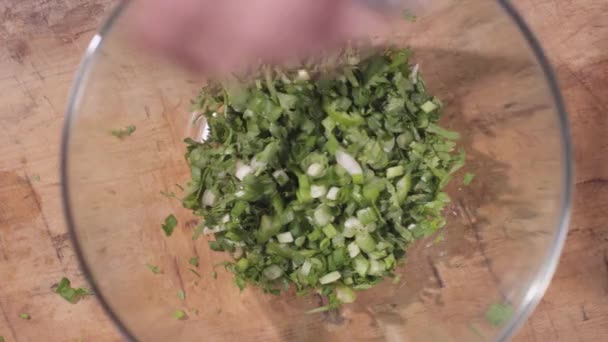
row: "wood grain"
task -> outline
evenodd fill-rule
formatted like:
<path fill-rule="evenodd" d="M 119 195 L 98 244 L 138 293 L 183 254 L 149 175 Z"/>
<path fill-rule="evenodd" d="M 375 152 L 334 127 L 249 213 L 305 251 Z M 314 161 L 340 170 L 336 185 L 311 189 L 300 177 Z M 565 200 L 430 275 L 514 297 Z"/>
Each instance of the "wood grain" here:
<path fill-rule="evenodd" d="M 0 0 L 0 127 L 4 133 L 0 137 L 0 333 L 8 341 L 75 341 L 81 338 L 86 341 L 119 341 L 120 336 L 94 298 L 87 299 L 77 305 L 68 305 L 49 290 L 63 276 L 69 276 L 77 286 L 85 283 L 67 235 L 60 202 L 58 171 L 59 142 L 66 96 L 76 67 L 86 44 L 114 0 L 30 0 L 16 1 Z M 604 0 L 515 0 L 516 4 L 541 40 L 557 72 L 568 108 L 574 141 L 577 169 L 573 220 L 559 268 L 547 293 L 535 312 L 515 338 L 516 341 L 608 341 L 608 229 L 606 225 L 608 198 L 608 115 L 608 2 Z M 21 320 L 17 315 L 27 311 L 33 316 L 30 321 Z"/>

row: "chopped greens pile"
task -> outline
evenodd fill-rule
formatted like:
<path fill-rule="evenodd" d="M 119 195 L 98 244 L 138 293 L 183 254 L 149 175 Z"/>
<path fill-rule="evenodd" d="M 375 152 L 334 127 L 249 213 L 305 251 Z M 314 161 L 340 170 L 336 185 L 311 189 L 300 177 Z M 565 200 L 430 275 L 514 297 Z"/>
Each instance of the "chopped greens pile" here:
<path fill-rule="evenodd" d="M 187 147 L 186 159 L 191 168 L 192 179 L 187 185 L 183 205 L 202 218 L 193 236 L 215 235 L 209 245 L 212 250 L 229 252 L 235 261 L 224 264 L 234 274 L 236 286 L 243 289 L 247 283 L 255 284 L 267 292 L 277 294 L 294 284 L 299 294 L 314 290 L 329 299 L 329 305 L 313 310 L 317 312 L 332 309 L 355 300 L 355 291 L 369 288 L 394 274 L 398 261 L 404 260 L 407 248 L 414 240 L 431 235 L 446 223 L 441 212 L 450 199 L 442 190 L 454 172 L 464 164 L 464 152 L 455 153 L 457 134 L 441 128 L 438 123 L 443 107 L 439 100 L 428 93 L 416 65 L 409 65 L 410 51 L 406 49 L 388 49 L 383 52 L 361 60 L 356 54 L 346 52 L 344 65 L 330 74 L 311 68 L 289 71 L 265 68 L 263 74 L 253 82 L 237 81 L 206 86 L 194 103 L 195 110 L 205 117 L 210 128 L 208 138 L 202 142 L 186 139 Z"/>

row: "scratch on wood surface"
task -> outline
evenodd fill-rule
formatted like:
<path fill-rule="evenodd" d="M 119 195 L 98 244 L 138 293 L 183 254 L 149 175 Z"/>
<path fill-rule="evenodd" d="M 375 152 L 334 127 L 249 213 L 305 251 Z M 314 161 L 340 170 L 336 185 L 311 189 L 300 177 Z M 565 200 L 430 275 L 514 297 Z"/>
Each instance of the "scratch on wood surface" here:
<path fill-rule="evenodd" d="M 15 341 L 17 341 L 17 336 L 16 332 L 13 327 L 9 320 L 9 318 L 3 306 L 1 300 L 0 302 L 0 314 L 2 314 L 2 317 L 8 327 L 11 334 L 12 339 Z"/>
<path fill-rule="evenodd" d="M 179 289 L 182 289 L 180 290 L 185 291 L 184 282 L 181 273 L 179 265 L 177 258 L 177 256 L 176 255 L 173 259 L 174 268 L 176 273 L 176 276 L 178 280 L 179 284 Z"/>
<path fill-rule="evenodd" d="M 30 190 L 30 193 L 26 196 L 32 196 L 34 202 L 37 208 L 37 210 L 41 218 L 44 228 L 44 230 L 48 237 L 51 242 L 53 248 L 55 252 L 55 254 L 59 261 L 62 261 L 63 257 L 62 252 L 61 254 L 61 249 L 55 242 L 53 233 L 51 232 L 49 223 L 43 211 L 41 202 L 40 198 L 35 189 L 30 178 L 26 177 L 26 183 Z"/>
<path fill-rule="evenodd" d="M 598 185 L 603 185 L 608 184 L 608 179 L 601 177 L 597 177 L 599 178 L 592 178 L 579 181 L 575 183 L 576 186 L 581 185 L 593 184 Z"/>
<path fill-rule="evenodd" d="M 458 205 L 461 210 L 464 214 L 463 217 L 465 218 L 469 228 L 473 231 L 478 247 L 483 259 L 483 263 L 488 271 L 492 279 L 497 286 L 497 290 L 503 298 L 506 298 L 506 294 L 502 291 L 504 290 L 499 286 L 500 282 L 499 278 L 500 279 L 494 270 L 492 264 L 492 260 L 488 257 L 484 243 L 478 226 L 476 223 L 477 219 L 473 216 L 465 202 L 462 200 L 458 200 Z"/>
<path fill-rule="evenodd" d="M 445 284 L 443 280 L 437 267 L 433 261 L 431 257 L 428 257 L 428 262 L 432 270 L 434 276 L 440 288 L 445 288 Z"/>
<path fill-rule="evenodd" d="M 582 321 L 588 321 L 590 319 L 585 309 L 585 305 L 583 303 L 581 306 L 582 317 Z"/>

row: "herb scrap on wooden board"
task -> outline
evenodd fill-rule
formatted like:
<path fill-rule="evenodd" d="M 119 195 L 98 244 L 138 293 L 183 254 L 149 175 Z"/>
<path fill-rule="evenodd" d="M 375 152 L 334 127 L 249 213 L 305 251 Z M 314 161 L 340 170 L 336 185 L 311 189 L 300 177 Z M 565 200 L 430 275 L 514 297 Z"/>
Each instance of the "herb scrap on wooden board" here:
<path fill-rule="evenodd" d="M 210 249 L 231 254 L 234 260 L 223 265 L 234 274 L 235 284 L 242 289 L 248 284 L 253 284 L 272 294 L 278 294 L 294 285 L 299 295 L 314 289 L 328 298 L 328 304 L 311 312 L 327 311 L 356 300 L 355 291 L 367 289 L 393 275 L 398 262 L 404 260 L 408 246 L 417 239 L 429 236 L 446 224 L 441 211 L 451 199 L 442 190 L 465 161 L 464 151 L 455 151 L 458 134 L 437 126 L 444 106 L 440 100 L 428 93 L 418 66 L 410 63 L 411 52 L 407 49 L 388 48 L 382 53 L 361 60 L 356 52 L 347 49 L 341 57 L 346 61 L 332 78 L 323 77 L 322 70 L 314 68 L 289 71 L 266 68 L 254 82 L 244 84 L 237 80 L 205 87 L 194 101 L 194 109 L 206 118 L 211 131 L 208 139 L 202 142 L 186 139 L 187 149 L 185 157 L 191 169 L 191 179 L 185 187 L 183 205 L 201 217 L 193 238 L 213 234 Z"/>
<path fill-rule="evenodd" d="M 112 130 L 110 133 L 112 136 L 116 137 L 121 140 L 127 137 L 132 135 L 136 130 L 136 126 L 132 125 L 129 125 L 125 127 L 126 128 Z"/>
<path fill-rule="evenodd" d="M 157 266 L 150 264 L 146 264 L 146 266 L 152 273 L 157 274 L 161 274 L 162 272 L 162 270 Z"/>
<path fill-rule="evenodd" d="M 195 267 L 198 267 L 199 265 L 199 258 L 197 257 L 191 257 L 189 260 L 189 264 Z"/>
<path fill-rule="evenodd" d="M 497 304 L 494 304 L 490 306 L 486 312 L 485 317 L 488 322 L 493 325 L 499 326 L 508 321 L 511 317 L 513 313 L 513 309 L 511 305 L 507 303 L 501 303 Z"/>
<path fill-rule="evenodd" d="M 79 300 L 85 296 L 94 294 L 88 289 L 84 288 L 72 288 L 70 280 L 64 277 L 63 277 L 54 289 L 54 292 L 58 294 L 63 298 L 69 302 L 73 304 L 77 303 Z"/>
<path fill-rule="evenodd" d="M 176 310 L 175 312 L 174 310 L 173 317 L 177 320 L 183 320 L 187 319 L 187 315 L 186 315 L 185 311 L 181 310 Z"/>
<path fill-rule="evenodd" d="M 173 214 L 171 214 L 165 218 L 165 222 L 163 223 L 161 227 L 164 232 L 166 236 L 171 236 L 173 232 L 175 227 L 177 226 L 178 222 L 176 218 Z"/>

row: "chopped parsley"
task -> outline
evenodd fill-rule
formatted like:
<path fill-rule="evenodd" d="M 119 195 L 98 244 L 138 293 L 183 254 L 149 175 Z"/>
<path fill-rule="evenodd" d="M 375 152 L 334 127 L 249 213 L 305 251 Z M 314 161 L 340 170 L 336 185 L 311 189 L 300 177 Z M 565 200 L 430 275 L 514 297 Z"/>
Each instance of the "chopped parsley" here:
<path fill-rule="evenodd" d="M 40 182 L 41 179 L 39 174 L 33 174 L 31 177 L 32 180 L 36 182 Z"/>
<path fill-rule="evenodd" d="M 472 173 L 466 173 L 463 178 L 463 184 L 466 186 L 470 184 L 474 179 L 475 175 Z"/>
<path fill-rule="evenodd" d="M 195 267 L 198 267 L 199 265 L 199 258 L 197 257 L 191 257 L 189 260 L 189 264 Z"/>
<path fill-rule="evenodd" d="M 186 313 L 182 310 L 175 310 L 173 314 L 174 319 L 179 320 L 183 320 L 187 319 L 187 317 Z"/>
<path fill-rule="evenodd" d="M 129 125 L 125 127 L 126 128 L 113 130 L 110 132 L 112 136 L 119 138 L 121 140 L 131 135 L 135 132 L 136 128 L 137 127 L 133 125 Z"/>
<path fill-rule="evenodd" d="M 513 309 L 511 305 L 507 303 L 495 304 L 490 306 L 485 315 L 486 320 L 491 324 L 497 326 L 501 325 L 510 319 L 513 313 Z"/>
<path fill-rule="evenodd" d="M 164 191 L 160 191 L 160 194 L 168 198 L 176 198 L 176 194 L 173 192 Z"/>
<path fill-rule="evenodd" d="M 26 313 L 22 313 L 18 316 L 22 319 L 25 320 L 30 320 L 31 318 L 30 314 Z"/>
<path fill-rule="evenodd" d="M 84 288 L 72 288 L 70 280 L 64 277 L 63 277 L 54 289 L 55 293 L 59 294 L 63 298 L 69 302 L 73 304 L 77 303 L 79 300 L 85 296 L 94 294 L 88 289 Z"/>
<path fill-rule="evenodd" d="M 183 301 L 185 300 L 185 292 L 182 290 L 178 290 L 177 295 L 180 300 Z"/>
<path fill-rule="evenodd" d="M 162 270 L 157 266 L 150 264 L 146 264 L 146 266 L 152 273 L 157 274 L 161 274 L 162 272 Z"/>
<path fill-rule="evenodd" d="M 165 220 L 164 224 L 162 224 L 162 229 L 164 232 L 166 236 L 171 236 L 174 230 L 178 223 L 177 219 L 176 218 L 172 213 L 171 215 L 167 216 Z"/>
<path fill-rule="evenodd" d="M 410 50 L 389 48 L 382 53 L 361 60 L 355 51 L 348 50 L 341 56 L 346 62 L 336 72 L 326 73 L 322 66 L 291 71 L 265 68 L 254 83 L 243 83 L 238 80 L 206 86 L 194 101 L 194 110 L 205 117 L 210 128 L 209 138 L 202 142 L 186 139 L 186 158 L 191 170 L 191 180 L 186 184 L 183 205 L 201 218 L 193 236 L 211 235 L 215 238 L 208 242 L 210 250 L 231 254 L 233 260 L 222 265 L 233 274 L 236 286 L 242 290 L 248 283 L 258 286 L 268 293 L 279 294 L 294 285 L 299 295 L 314 290 L 327 298 L 327 304 L 308 313 L 331 310 L 356 300 L 356 291 L 369 288 L 394 275 L 398 262 L 403 260 L 409 245 L 417 239 L 430 236 L 446 224 L 441 211 L 451 199 L 443 190 L 454 172 L 464 165 L 465 153 L 455 151 L 458 134 L 437 126 L 444 106 L 440 100 L 428 93 L 418 67 L 410 62 Z"/>

